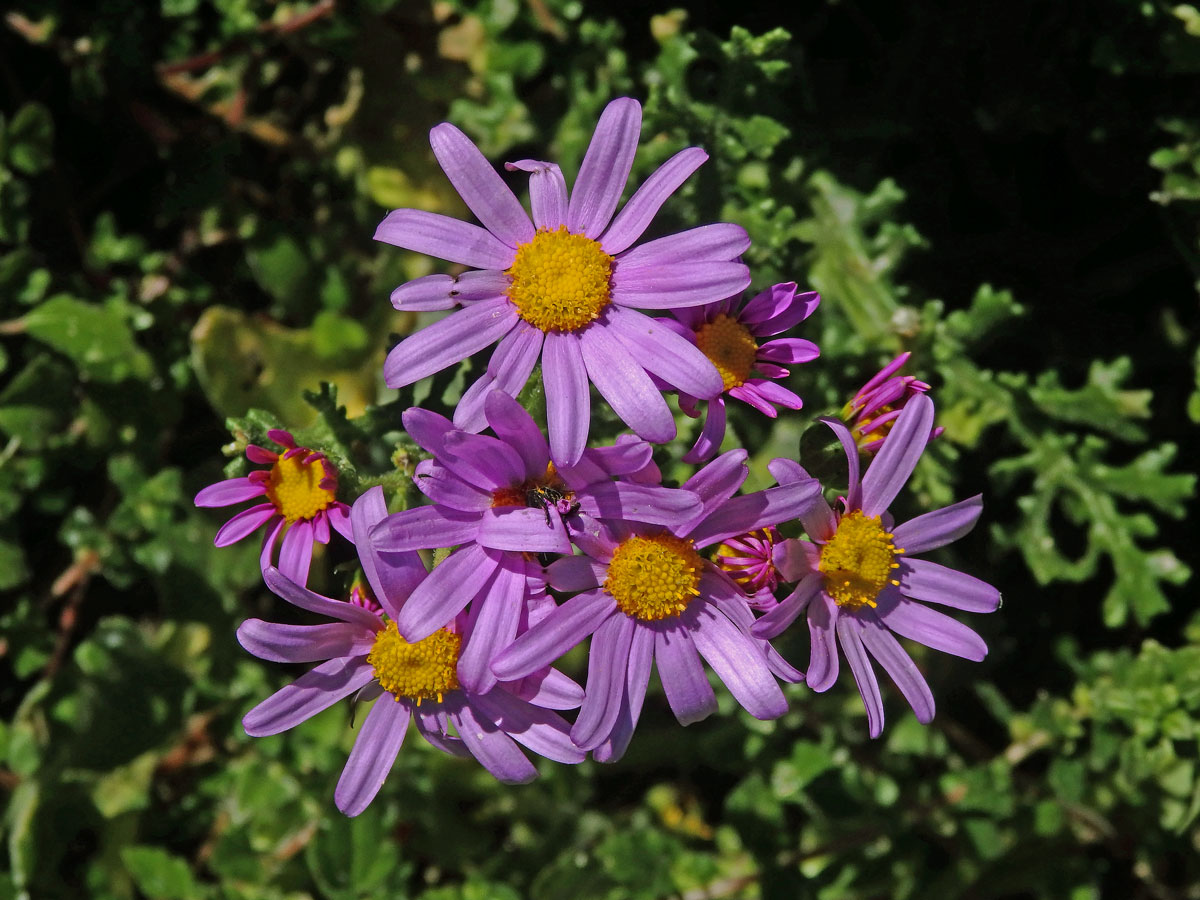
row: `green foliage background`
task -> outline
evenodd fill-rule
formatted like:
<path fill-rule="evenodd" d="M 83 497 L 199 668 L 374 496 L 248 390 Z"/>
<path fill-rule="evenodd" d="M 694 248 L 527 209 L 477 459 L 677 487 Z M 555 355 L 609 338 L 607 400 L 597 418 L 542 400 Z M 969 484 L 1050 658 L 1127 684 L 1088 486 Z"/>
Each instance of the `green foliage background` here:
<path fill-rule="evenodd" d="M 0 898 L 421 898 L 427 900 L 764 897 L 1200 898 L 1200 622 L 1188 576 L 1197 561 L 1193 490 L 1200 387 L 1195 285 L 1200 273 L 1200 10 L 1159 2 L 948 4 L 927 0 L 883 10 L 861 2 L 696 7 L 547 0 L 41 1 L 13 5 L 0 26 L 0 799 Z M 643 100 L 646 120 L 633 183 L 683 145 L 702 144 L 713 158 L 664 211 L 663 232 L 720 218 L 748 228 L 756 288 L 791 278 L 822 292 L 823 306 L 805 327 L 824 355 L 792 376 L 808 408 L 779 422 L 733 419 L 762 486 L 767 458 L 790 454 L 821 470 L 825 440 L 804 426 L 840 405 L 890 355 L 911 349 L 911 370 L 933 383 L 945 436 L 932 445 L 905 500 L 910 514 L 983 491 L 984 524 L 939 558 L 999 585 L 1007 598 L 1001 613 L 975 622 L 993 650 L 983 665 L 914 650 L 939 699 L 938 718 L 922 728 L 893 693 L 884 738 L 868 742 L 862 706 L 847 676 L 823 696 L 795 686 L 786 718 L 757 723 L 723 696 L 721 714 L 681 731 L 654 687 L 630 753 L 617 765 L 546 766 L 535 784 L 513 789 L 410 738 L 376 804 L 354 821 L 334 811 L 331 792 L 354 736 L 348 709 L 333 709 L 282 737 L 246 739 L 239 716 L 296 673 L 249 658 L 233 640 L 240 619 L 291 615 L 260 585 L 255 546 L 211 547 L 221 515 L 192 508 L 191 497 L 254 437 L 279 422 L 340 462 L 345 498 L 383 482 L 401 504 L 408 451 L 398 417 L 408 401 L 381 391 L 383 352 L 419 322 L 390 309 L 389 289 L 437 264 L 369 240 L 384 212 L 399 205 L 464 213 L 428 150 L 427 129 L 450 118 L 493 159 L 554 158 L 573 174 L 602 105 L 623 93 Z M 350 574 L 337 547 L 314 566 L 317 587 L 338 593 Z M 451 402 L 462 383 L 447 376 L 416 399 Z M 780 649 L 803 665 L 807 640 L 785 637 Z"/>

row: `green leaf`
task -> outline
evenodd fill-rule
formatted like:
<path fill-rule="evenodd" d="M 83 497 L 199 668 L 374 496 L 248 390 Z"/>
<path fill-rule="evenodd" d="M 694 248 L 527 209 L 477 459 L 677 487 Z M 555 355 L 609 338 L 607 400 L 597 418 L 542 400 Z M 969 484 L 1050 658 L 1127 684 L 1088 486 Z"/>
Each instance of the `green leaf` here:
<path fill-rule="evenodd" d="M 53 129 L 53 120 L 50 112 L 46 107 L 36 103 L 27 103 L 19 109 L 5 130 L 4 141 L 8 161 L 14 169 L 28 175 L 33 175 L 48 168 L 52 161 Z"/>
<path fill-rule="evenodd" d="M 29 571 L 22 548 L 17 544 L 0 538 L 0 590 L 9 590 L 22 584 L 29 578 Z"/>
<path fill-rule="evenodd" d="M 137 346 L 124 311 L 118 303 L 94 305 L 64 294 L 57 294 L 27 314 L 24 319 L 27 332 L 33 337 L 55 348 L 70 358 L 84 376 L 101 382 L 114 383 L 129 378 L 147 379 L 155 370 L 149 355 Z"/>
<path fill-rule="evenodd" d="M 131 846 L 121 849 L 120 857 L 139 890 L 151 900 L 188 900 L 200 896 L 200 890 L 186 861 L 170 854 L 161 848 L 150 846 Z"/>

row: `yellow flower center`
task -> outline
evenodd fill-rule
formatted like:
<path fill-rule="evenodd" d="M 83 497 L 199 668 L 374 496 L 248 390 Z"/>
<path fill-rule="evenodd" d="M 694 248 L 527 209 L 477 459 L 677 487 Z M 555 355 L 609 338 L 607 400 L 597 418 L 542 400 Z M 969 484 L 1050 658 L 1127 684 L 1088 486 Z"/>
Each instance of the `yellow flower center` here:
<path fill-rule="evenodd" d="M 893 569 L 900 567 L 894 557 L 904 552 L 893 544 L 893 534 L 885 531 L 878 516 L 868 518 L 858 509 L 841 518 L 834 536 L 822 547 L 818 568 L 825 576 L 825 590 L 839 606 L 854 609 L 867 605 L 876 607 L 875 598 L 888 583 L 899 585 L 898 581 L 890 577 Z"/>
<path fill-rule="evenodd" d="M 608 567 L 604 588 L 616 601 L 618 608 L 628 616 L 644 621 L 654 621 L 681 614 L 697 594 L 702 562 L 691 541 L 664 534 L 651 536 L 631 536 L 618 546 Z"/>
<path fill-rule="evenodd" d="M 519 246 L 512 266 L 506 271 L 512 280 L 506 293 L 524 320 L 544 331 L 574 331 L 582 328 L 598 317 L 610 301 L 613 258 L 604 252 L 599 243 L 583 235 L 569 233 L 564 225 L 553 231 L 539 230 L 530 241 Z"/>
<path fill-rule="evenodd" d="M 382 688 L 394 695 L 397 701 L 402 697 L 415 698 L 419 706 L 423 699 L 443 700 L 443 695 L 459 687 L 456 671 L 461 641 L 460 635 L 442 629 L 416 643 L 409 643 L 401 637 L 394 622 L 388 622 L 387 627 L 379 632 L 366 660 L 374 669 L 376 678 Z"/>
<path fill-rule="evenodd" d="M 749 377 L 756 359 L 758 347 L 750 331 L 734 318 L 722 313 L 696 331 L 696 341 L 699 348 L 715 366 L 722 377 L 726 391 L 744 384 Z"/>
<path fill-rule="evenodd" d="M 311 518 L 334 503 L 336 498 L 336 489 L 321 487 L 321 482 L 333 474 L 323 459 L 318 459 L 307 464 L 302 461 L 309 454 L 305 452 L 277 460 L 271 468 L 266 485 L 267 497 L 289 524 Z"/>

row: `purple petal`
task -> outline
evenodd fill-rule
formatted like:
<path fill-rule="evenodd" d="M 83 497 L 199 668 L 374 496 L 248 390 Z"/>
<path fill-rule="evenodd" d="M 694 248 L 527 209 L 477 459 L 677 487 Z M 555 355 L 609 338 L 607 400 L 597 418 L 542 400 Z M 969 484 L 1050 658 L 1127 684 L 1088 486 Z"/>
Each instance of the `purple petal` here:
<path fill-rule="evenodd" d="M 350 508 L 339 502 L 330 507 L 327 511 L 327 519 L 336 531 L 350 542 L 354 543 L 353 531 L 349 513 Z"/>
<path fill-rule="evenodd" d="M 501 681 L 510 681 L 524 677 L 545 667 L 574 647 L 591 634 L 610 616 L 616 612 L 615 600 L 605 592 L 597 590 L 579 594 L 566 602 L 515 640 L 513 644 L 493 660 L 492 669 Z"/>
<path fill-rule="evenodd" d="M 286 601 L 302 609 L 350 623 L 374 633 L 382 629 L 382 624 L 376 615 L 357 605 L 324 597 L 300 585 L 273 567 L 269 567 L 263 573 L 265 583 L 270 590 Z"/>
<path fill-rule="evenodd" d="M 809 536 L 818 540 L 828 540 L 836 530 L 836 519 L 829 505 L 819 492 L 819 501 L 815 501 L 807 511 L 799 516 L 802 525 Z M 809 480 L 811 477 L 804 468 L 794 461 L 783 458 L 776 458 L 768 462 L 768 470 L 780 485 Z"/>
<path fill-rule="evenodd" d="M 862 511 L 868 517 L 883 513 L 908 480 L 926 446 L 934 422 L 934 405 L 926 395 L 918 394 L 911 398 L 894 424 L 883 447 L 874 459 L 863 477 L 862 488 Z"/>
<path fill-rule="evenodd" d="M 512 247 L 533 240 L 534 228 L 520 203 L 504 181 L 469 138 L 451 123 L 441 123 L 430 131 L 430 144 L 441 167 L 463 200 L 488 231 Z"/>
<path fill-rule="evenodd" d="M 525 783 L 536 777 L 536 770 L 510 737 L 499 730 L 497 726 L 477 716 L 469 703 L 464 702 L 460 707 L 450 712 L 450 717 L 466 747 L 481 764 L 498 779 L 507 783 Z"/>
<path fill-rule="evenodd" d="M 702 226 L 644 243 L 624 253 L 618 260 L 618 268 L 625 266 L 632 268 L 648 266 L 689 265 L 697 261 L 728 261 L 736 259 L 750 247 L 750 239 L 745 229 L 738 225 L 726 223 L 717 223 Z"/>
<path fill-rule="evenodd" d="M 274 505 L 270 503 L 257 505 L 241 512 L 229 519 L 218 531 L 214 538 L 214 545 L 218 547 L 227 546 L 244 538 L 278 514 Z"/>
<path fill-rule="evenodd" d="M 749 268 L 742 263 L 729 261 L 692 261 L 685 264 L 678 262 L 662 263 L 635 267 L 623 262 L 614 267 L 612 298 L 613 304 L 640 309 L 668 309 L 706 304 L 739 293 L 750 283 Z"/>
<path fill-rule="evenodd" d="M 777 417 L 777 412 L 761 393 L 754 384 L 747 382 L 730 389 L 728 395 L 749 405 L 762 414 L 771 418 Z"/>
<path fill-rule="evenodd" d="M 641 108 L 638 102 L 630 98 L 619 98 L 609 103 L 602 113 L 580 167 L 578 176 L 571 192 L 566 223 L 570 232 L 584 234 L 593 239 L 598 237 L 609 223 L 629 175 L 636 152 L 641 126 Z"/>
<path fill-rule="evenodd" d="M 769 335 L 778 334 L 788 330 L 809 317 L 818 307 L 821 298 L 814 291 L 795 295 L 795 283 L 777 284 L 759 295 L 746 306 L 738 317 L 741 322 L 751 327 L 752 332 L 757 335 Z"/>
<path fill-rule="evenodd" d="M 640 437 L 653 443 L 664 443 L 674 438 L 676 431 L 675 422 L 659 390 L 655 387 L 642 366 L 601 323 L 594 323 L 581 333 L 580 346 L 588 376 L 615 413 Z"/>
<path fill-rule="evenodd" d="M 278 568 L 281 573 L 299 584 L 305 584 L 309 573 L 313 549 L 313 528 L 311 520 L 302 520 L 291 525 L 283 538 L 280 549 Z"/>
<path fill-rule="evenodd" d="M 751 629 L 752 635 L 764 639 L 772 639 L 783 633 L 806 608 L 812 599 L 816 596 L 823 586 L 823 576 L 817 572 L 804 577 L 787 597 L 755 622 Z"/>
<path fill-rule="evenodd" d="M 821 417 L 817 420 L 831 428 L 841 443 L 847 459 L 848 471 L 848 487 L 845 501 L 847 510 L 862 509 L 862 488 L 859 476 L 859 450 L 851 434 L 844 424 L 839 420 L 828 417 Z"/>
<path fill-rule="evenodd" d="M 684 462 L 694 464 L 708 460 L 717 453 L 724 438 L 727 422 L 724 398 L 718 396 L 709 402 L 702 430 L 691 450 L 683 458 Z"/>
<path fill-rule="evenodd" d="M 899 580 L 901 593 L 913 599 L 936 603 L 973 612 L 989 613 L 997 610 L 1001 602 L 1001 593 L 991 585 L 977 578 L 947 567 L 924 560 L 900 557 Z"/>
<path fill-rule="evenodd" d="M 587 372 L 578 336 L 573 333 L 552 332 L 546 334 L 543 352 L 543 379 L 550 450 L 555 463 L 560 466 L 569 466 L 577 462 L 585 449 L 590 423 L 590 398 Z"/>
<path fill-rule="evenodd" d="M 334 658 L 366 654 L 372 646 L 374 635 L 356 624 L 342 622 L 313 625 L 294 625 L 266 622 L 259 619 L 248 619 L 239 626 L 236 633 L 239 643 L 250 653 L 264 660 L 287 663 L 303 663 Z"/>
<path fill-rule="evenodd" d="M 663 204 L 709 157 L 701 148 L 691 147 L 678 152 L 657 169 L 638 189 L 616 217 L 601 239 L 601 244 L 607 254 L 616 255 L 627 249 L 639 239 Z"/>
<path fill-rule="evenodd" d="M 373 239 L 427 255 L 479 269 L 502 270 L 509 268 L 515 257 L 515 251 L 483 228 L 442 215 L 413 209 L 399 209 L 389 213 L 377 228 Z"/>
<path fill-rule="evenodd" d="M 258 704 L 245 715 L 242 721 L 247 734 L 254 737 L 273 735 L 289 729 L 335 703 L 371 681 L 374 677 L 374 669 L 361 658 L 335 658 L 320 664 Z"/>
<path fill-rule="evenodd" d="M 558 762 L 573 764 L 581 762 L 586 756 L 570 739 L 568 723 L 556 714 L 545 709 L 533 706 L 509 693 L 503 687 L 471 697 L 470 703 L 478 713 L 496 723 L 498 727 L 516 741 L 539 755 Z"/>
<path fill-rule="evenodd" d="M 474 541 L 481 516 L 480 512 L 466 512 L 444 507 L 425 506 L 409 509 L 390 515 L 370 531 L 369 538 L 376 550 L 389 553 L 454 546 Z"/>
<path fill-rule="evenodd" d="M 861 634 L 862 626 L 854 617 L 848 615 L 838 617 L 837 632 L 841 646 L 851 670 L 866 710 L 870 737 L 875 738 L 881 734 L 884 723 L 884 711 L 881 696 L 876 678 L 862 643 Z"/>
<path fill-rule="evenodd" d="M 564 177 L 558 164 L 527 159 L 505 164 L 506 169 L 523 171 L 530 174 L 529 185 L 530 202 L 534 225 L 541 230 L 553 230 L 566 223 L 568 200 L 567 188 Z"/>
<path fill-rule="evenodd" d="M 498 554 L 490 554 L 478 545 L 470 544 L 453 552 L 441 564 L 437 565 L 412 593 L 395 621 L 400 635 L 410 643 L 420 641 L 451 622 L 454 618 L 489 581 L 498 565 Z"/>
<path fill-rule="evenodd" d="M 987 653 L 987 645 L 979 635 L 967 626 L 944 614 L 913 601 L 899 597 L 897 602 L 886 609 L 881 601 L 876 613 L 883 623 L 894 632 L 931 648 L 974 661 L 982 661 Z"/>
<path fill-rule="evenodd" d="M 659 631 L 655 634 L 655 658 L 658 671 L 668 702 L 680 724 L 685 726 L 701 720 L 717 710 L 717 701 L 702 665 L 699 654 L 686 629 L 678 627 Z"/>
<path fill-rule="evenodd" d="M 711 603 L 697 604 L 696 624 L 691 630 L 691 636 L 698 651 L 718 675 L 740 704 L 756 719 L 774 719 L 787 712 L 787 703 L 777 682 L 766 664 L 764 648 L 754 639 L 745 634 Z"/>
<path fill-rule="evenodd" d="M 355 502 L 350 514 L 360 564 L 375 597 L 390 618 L 395 619 L 404 601 L 426 575 L 426 569 L 418 553 L 411 551 L 381 554 L 369 536 L 373 527 L 386 519 L 388 515 L 382 487 L 375 486 L 363 493 Z"/>
<path fill-rule="evenodd" d="M 902 548 L 909 554 L 921 553 L 947 545 L 968 533 L 975 525 L 982 511 L 982 499 L 980 494 L 957 503 L 922 515 L 898 526 L 893 530 L 895 546 Z"/>
<path fill-rule="evenodd" d="M 682 486 L 684 490 L 692 491 L 700 497 L 706 515 L 712 512 L 729 500 L 745 481 L 749 473 L 747 462 L 748 454 L 745 449 L 734 449 L 726 452 L 693 474 Z"/>
<path fill-rule="evenodd" d="M 490 436 L 471 434 L 456 430 L 447 434 L 444 440 L 439 461 L 465 481 L 491 491 L 521 484 L 525 478 L 525 465 L 519 454 L 505 442 Z"/>
<path fill-rule="evenodd" d="M 525 478 L 539 478 L 544 476 L 549 460 L 549 449 L 546 439 L 530 414 L 512 397 L 500 392 L 493 392 L 487 399 L 485 406 L 487 421 L 495 434 L 519 455 L 524 465 Z"/>
<path fill-rule="evenodd" d="M 626 347 L 647 371 L 659 377 L 675 388 L 700 399 L 711 399 L 723 391 L 723 382 L 720 374 L 710 360 L 694 344 L 664 325 L 662 320 L 655 319 L 635 311 L 613 306 L 607 313 L 608 327 L 621 338 Z"/>
<path fill-rule="evenodd" d="M 607 577 L 607 565 L 588 556 L 565 556 L 551 563 L 546 569 L 547 583 L 556 590 L 568 592 L 593 590 L 601 585 Z"/>
<path fill-rule="evenodd" d="M 516 309 L 506 297 L 479 302 L 449 315 L 404 339 L 389 352 L 384 367 L 385 381 L 389 387 L 398 388 L 411 384 L 457 363 L 497 341 L 513 328 L 519 318 Z"/>
<path fill-rule="evenodd" d="M 479 432 L 486 426 L 485 408 L 486 400 L 492 393 L 500 392 L 513 397 L 524 388 L 541 354 L 544 335 L 542 331 L 521 320 L 500 341 L 489 361 L 486 372 L 464 394 L 455 410 L 454 421 L 457 426 L 469 432 Z"/>
<path fill-rule="evenodd" d="M 595 484 L 577 496 L 581 511 L 596 518 L 608 518 L 671 526 L 681 521 L 692 521 L 703 510 L 697 495 L 690 491 L 666 488 L 659 486 L 625 482 L 605 482 Z"/>
<path fill-rule="evenodd" d="M 392 305 L 399 311 L 434 311 L 451 309 L 463 303 L 503 296 L 511 282 L 510 277 L 503 271 L 492 269 L 466 271 L 456 276 L 438 274 L 421 277 L 402 284 L 393 290 L 390 296 Z"/>
<path fill-rule="evenodd" d="M 584 697 L 584 689 L 574 681 L 556 669 L 547 667 L 542 670 L 515 682 L 506 683 L 505 688 L 533 705 L 549 709 L 577 709 Z"/>
<path fill-rule="evenodd" d="M 820 351 L 817 345 L 811 341 L 797 338 L 783 338 L 764 343 L 758 348 L 757 359 L 788 365 L 806 363 L 816 359 L 820 356 Z"/>
<path fill-rule="evenodd" d="M 713 510 L 691 533 L 698 549 L 731 536 L 749 532 L 770 525 L 775 525 L 795 519 L 806 513 L 820 497 L 820 485 L 814 478 L 807 482 L 795 482 L 732 498 Z"/>
<path fill-rule="evenodd" d="M 249 482 L 245 476 L 221 481 L 208 486 L 199 491 L 194 500 L 194 504 L 199 507 L 221 507 L 236 504 L 255 497 L 264 495 L 266 491 L 266 485 L 260 482 Z"/>
<path fill-rule="evenodd" d="M 635 628 L 626 674 L 626 684 L 617 718 L 607 740 L 594 749 L 593 758 L 599 762 L 615 762 L 624 755 L 640 717 L 653 663 L 654 631 L 649 628 Z"/>
<path fill-rule="evenodd" d="M 504 551 L 539 553 L 539 552 L 570 553 L 572 548 L 560 516 L 555 512 L 549 512 L 539 508 L 499 507 L 486 510 L 480 520 L 476 540 L 482 546 Z"/>
<path fill-rule="evenodd" d="M 423 460 L 416 468 L 413 481 L 417 488 L 435 504 L 466 513 L 474 513 L 476 516 L 492 506 L 494 499 L 493 493 L 464 480 L 442 465 L 437 464 L 432 460 Z"/>
<path fill-rule="evenodd" d="M 837 681 L 839 670 L 839 659 L 835 637 L 835 630 L 839 615 L 835 602 L 821 590 L 809 604 L 807 620 L 810 634 L 810 661 L 806 671 L 806 683 L 814 692 L 825 692 Z"/>
<path fill-rule="evenodd" d="M 797 410 L 803 407 L 803 401 L 800 396 L 782 385 L 769 381 L 761 381 L 757 379 L 753 379 L 744 386 L 753 388 L 759 395 L 769 403 L 789 409 Z M 769 417 L 775 418 L 775 413 L 773 409 Z"/>
<path fill-rule="evenodd" d="M 416 444 L 435 456 L 440 455 L 446 434 L 452 431 L 455 427 L 451 421 L 442 415 L 417 407 L 411 407 L 402 414 L 404 429 Z"/>
<path fill-rule="evenodd" d="M 589 653 L 588 674 L 584 700 L 571 732 L 571 738 L 581 749 L 590 750 L 607 740 L 617 719 L 625 690 L 631 643 L 637 624 L 633 618 L 623 614 L 610 616 L 598 629 L 593 636 Z"/>
<path fill-rule="evenodd" d="M 491 660 L 498 652 L 508 647 L 516 635 L 525 601 L 526 583 L 524 572 L 510 565 L 501 564 L 496 570 L 492 580 L 475 599 L 473 627 L 459 659 L 457 671 L 460 682 L 466 689 L 474 693 L 485 693 L 495 687 L 496 679 L 490 668 Z"/>
<path fill-rule="evenodd" d="M 286 520 L 280 515 L 272 518 L 269 522 L 270 526 L 264 534 L 260 555 L 260 569 L 265 574 L 268 569 L 274 568 L 273 559 L 275 548 L 286 524 Z"/>
<path fill-rule="evenodd" d="M 343 814 L 352 817 L 363 812 L 380 790 L 400 750 L 410 720 L 410 708 L 407 703 L 399 702 L 390 695 L 384 695 L 374 703 L 364 722 L 335 789 L 335 803 Z"/>
<path fill-rule="evenodd" d="M 911 659 L 888 630 L 869 614 L 861 621 L 860 634 L 864 645 L 889 675 L 911 706 L 919 722 L 926 724 L 932 720 L 935 712 L 935 702 L 927 682 Z"/>

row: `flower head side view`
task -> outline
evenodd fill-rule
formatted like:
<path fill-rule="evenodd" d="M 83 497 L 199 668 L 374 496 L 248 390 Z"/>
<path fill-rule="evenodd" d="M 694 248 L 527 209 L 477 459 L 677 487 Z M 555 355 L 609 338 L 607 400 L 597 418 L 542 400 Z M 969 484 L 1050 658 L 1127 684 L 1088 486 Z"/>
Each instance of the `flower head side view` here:
<path fill-rule="evenodd" d="M 197 507 L 224 507 L 265 496 L 266 501 L 236 514 L 223 525 L 214 538 L 215 546 L 224 547 L 241 540 L 261 527 L 266 526 L 260 565 L 264 570 L 272 564 L 275 548 L 283 534 L 277 567 L 288 578 L 301 584 L 307 583 L 314 542 L 328 544 L 331 526 L 349 540 L 353 540 L 348 505 L 336 499 L 338 485 L 337 470 L 324 454 L 297 445 L 291 432 L 273 428 L 267 436 L 284 450 L 282 454 L 250 443 L 244 452 L 251 462 L 270 466 L 269 470 L 257 470 L 247 475 L 218 482 L 201 490 L 193 500 Z"/>
<path fill-rule="evenodd" d="M 251 709 L 242 721 L 251 737 L 282 733 L 352 694 L 374 702 L 363 723 L 335 791 L 335 803 L 349 817 L 361 813 L 378 792 L 398 754 L 410 721 L 430 744 L 456 756 L 474 756 L 492 775 L 505 782 L 528 782 L 538 773 L 516 744 L 564 764 L 580 762 L 585 756 L 568 737 L 569 724 L 551 710 L 577 707 L 584 696 L 579 686 L 556 670 L 542 670 L 530 678 L 476 692 L 462 685 L 459 670 L 462 647 L 470 641 L 471 624 L 464 616 L 422 640 L 409 643 L 398 634 L 394 623 L 406 599 L 427 575 L 416 552 L 380 554 L 370 549 L 366 534 L 387 514 L 381 487 L 369 490 L 355 503 L 350 516 L 360 549 L 360 563 L 379 605 L 378 610 L 317 595 L 270 567 L 264 574 L 268 588 L 298 608 L 335 620 L 319 625 L 291 625 L 248 619 L 238 628 L 238 639 L 246 650 L 263 659 L 289 663 L 316 662 L 320 664 Z"/>
<path fill-rule="evenodd" d="M 909 479 L 929 439 L 934 419 L 934 404 L 923 392 L 913 396 L 897 417 L 884 444 L 860 480 L 858 448 L 849 430 L 838 420 L 822 419 L 835 431 L 845 450 L 849 468 L 848 491 L 841 511 L 835 511 L 821 498 L 800 520 L 809 538 L 785 540 L 774 549 L 775 561 L 783 581 L 799 583 L 789 596 L 755 623 L 751 632 L 766 639 L 780 635 L 805 611 L 812 643 L 806 684 L 818 693 L 830 689 L 839 674 L 839 643 L 865 704 L 871 738 L 881 735 L 885 719 L 882 698 L 869 656 L 874 658 L 891 677 L 923 725 L 932 720 L 936 703 L 924 677 L 896 639 L 895 634 L 937 650 L 980 662 L 988 649 L 978 634 L 955 619 L 925 605 L 930 603 L 981 613 L 997 611 L 1001 602 L 1000 592 L 980 579 L 914 556 L 953 542 L 971 530 L 983 509 L 980 495 L 893 526 L 888 507 Z M 794 461 L 774 460 L 770 470 L 782 484 L 807 479 L 807 473 Z"/>
<path fill-rule="evenodd" d="M 393 389 L 412 384 L 498 342 L 484 374 L 467 389 L 454 414 L 455 425 L 471 432 L 483 429 L 486 394 L 498 389 L 513 397 L 523 388 L 540 359 L 551 457 L 558 466 L 576 463 L 586 447 L 591 418 L 590 383 L 634 433 L 653 444 L 669 441 L 677 434 L 674 420 L 654 377 L 698 399 L 714 399 L 724 390 L 721 374 L 699 348 L 665 323 L 638 310 L 671 310 L 708 304 L 740 293 L 751 282 L 747 267 L 738 260 L 750 244 L 745 230 L 735 224 L 708 224 L 634 246 L 664 203 L 708 157 L 694 146 L 676 153 L 641 185 L 620 212 L 613 216 L 634 162 L 641 126 L 641 106 L 630 97 L 610 101 L 601 115 L 571 192 L 557 164 L 528 159 L 508 164 L 507 168 L 528 173 L 532 218 L 474 144 L 456 127 L 446 122 L 432 129 L 430 139 L 438 163 L 483 227 L 424 211 L 403 208 L 389 213 L 377 229 L 375 239 L 472 268 L 459 276 L 429 275 L 399 286 L 390 298 L 398 310 L 458 310 L 401 341 L 387 356 L 384 379 Z"/>

